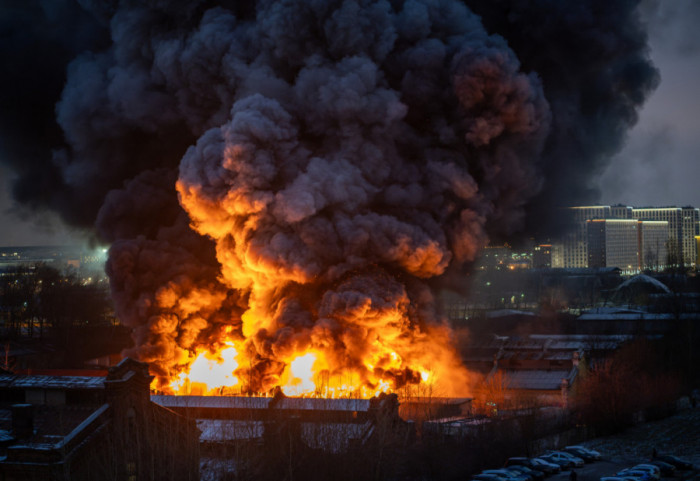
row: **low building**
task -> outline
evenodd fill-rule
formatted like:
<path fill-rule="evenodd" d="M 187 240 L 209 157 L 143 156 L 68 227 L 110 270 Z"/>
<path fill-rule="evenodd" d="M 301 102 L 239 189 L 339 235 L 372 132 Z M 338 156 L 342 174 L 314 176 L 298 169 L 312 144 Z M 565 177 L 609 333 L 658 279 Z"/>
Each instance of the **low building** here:
<path fill-rule="evenodd" d="M 464 361 L 466 366 L 473 372 L 480 372 L 484 377 L 481 390 L 475 393 L 476 411 L 486 411 L 485 405 L 491 406 L 489 414 L 497 411 L 527 408 L 535 406 L 567 406 L 569 394 L 578 374 L 580 361 L 585 358 L 588 362 L 606 358 L 628 340 L 630 336 L 576 335 L 532 334 L 526 337 L 510 336 L 493 336 L 488 339 L 475 340 L 468 348 Z"/>
<path fill-rule="evenodd" d="M 254 477 L 264 477 L 276 472 L 273 466 L 292 456 L 300 466 L 308 459 L 339 459 L 346 456 L 370 457 L 379 451 L 374 447 L 378 444 L 403 444 L 412 438 L 412 424 L 404 422 L 399 416 L 397 395 L 383 395 L 370 399 L 293 398 L 284 396 L 281 391 L 273 397 L 201 396 L 177 396 L 155 395 L 150 398 L 156 403 L 195 421 L 200 430 L 201 472 L 203 479 L 214 479 L 229 476 L 242 476 L 247 473 Z"/>
<path fill-rule="evenodd" d="M 199 480 L 198 434 L 194 422 L 150 401 L 149 387 L 152 380 L 147 365 L 130 359 L 126 359 L 111 369 L 105 377 L 0 374 L 0 477 L 4 480 L 77 480 L 111 479 L 140 480 Z"/>

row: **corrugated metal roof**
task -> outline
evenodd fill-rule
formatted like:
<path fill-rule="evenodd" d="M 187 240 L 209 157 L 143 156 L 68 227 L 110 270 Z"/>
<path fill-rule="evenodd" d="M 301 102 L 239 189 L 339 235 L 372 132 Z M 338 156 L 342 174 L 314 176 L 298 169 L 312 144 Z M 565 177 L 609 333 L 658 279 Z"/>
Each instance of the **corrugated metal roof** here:
<path fill-rule="evenodd" d="M 275 405 L 275 409 L 301 410 L 316 410 L 339 411 L 367 411 L 370 405 L 370 401 L 366 399 L 339 399 L 317 398 L 295 398 L 287 397 L 282 399 Z"/>
<path fill-rule="evenodd" d="M 0 374 L 0 387 L 7 388 L 32 389 L 104 389 L 104 377 L 79 376 L 71 376 L 21 375 L 16 375 Z"/>
<path fill-rule="evenodd" d="M 570 383 L 576 375 L 577 369 L 573 369 L 561 370 L 502 370 L 508 380 L 508 389 L 541 390 L 555 390 L 560 389 L 564 379 Z"/>
<path fill-rule="evenodd" d="M 171 408 L 218 408 L 241 409 L 267 409 L 272 398 L 259 397 L 225 396 L 182 396 L 160 395 L 151 395 L 151 401 L 164 407 Z"/>
<path fill-rule="evenodd" d="M 12 385 L 13 387 L 24 388 L 55 389 L 104 389 L 104 378 L 100 377 L 76 376 L 20 376 L 15 379 Z"/>
<path fill-rule="evenodd" d="M 159 405 L 170 408 L 213 408 L 236 409 L 267 409 L 274 398 L 260 397 L 214 396 L 182 396 L 152 395 L 151 400 Z M 366 399 L 340 399 L 318 398 L 302 398 L 284 397 L 275 402 L 274 408 L 279 410 L 340 411 L 355 412 L 369 411 L 370 401 Z"/>

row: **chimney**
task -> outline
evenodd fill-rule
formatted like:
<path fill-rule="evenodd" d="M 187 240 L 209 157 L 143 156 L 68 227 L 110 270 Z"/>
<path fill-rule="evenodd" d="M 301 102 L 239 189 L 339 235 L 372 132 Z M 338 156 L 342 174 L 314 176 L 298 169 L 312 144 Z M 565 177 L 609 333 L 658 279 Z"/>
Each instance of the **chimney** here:
<path fill-rule="evenodd" d="M 12 420 L 12 435 L 18 440 L 24 440 L 30 438 L 34 432 L 34 406 L 31 404 L 15 404 L 11 406 Z"/>

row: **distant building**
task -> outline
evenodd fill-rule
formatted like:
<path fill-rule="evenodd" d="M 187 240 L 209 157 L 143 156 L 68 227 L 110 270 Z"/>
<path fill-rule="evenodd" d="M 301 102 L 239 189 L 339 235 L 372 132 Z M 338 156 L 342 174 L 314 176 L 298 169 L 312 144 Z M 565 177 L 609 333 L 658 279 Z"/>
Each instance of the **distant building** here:
<path fill-rule="evenodd" d="M 668 225 L 664 228 L 662 224 L 642 224 L 638 226 L 638 236 L 635 241 L 629 236 L 629 242 L 635 244 L 638 254 L 637 269 L 662 269 L 670 263 L 687 267 L 697 265 L 698 246 L 694 236 L 700 235 L 700 210 L 693 207 L 647 207 L 639 208 L 623 205 L 601 206 L 578 206 L 568 208 L 571 223 L 566 234 L 560 239 L 552 243 L 552 267 L 578 268 L 611 265 L 609 258 L 604 261 L 600 243 L 595 246 L 596 252 L 589 252 L 591 240 L 601 241 L 601 225 L 592 225 L 599 230 L 589 234 L 590 221 L 606 221 L 611 220 L 630 221 L 634 219 L 643 222 L 664 222 Z M 626 273 L 633 272 L 626 266 L 633 265 L 626 259 L 626 264 L 620 266 Z M 667 228 L 667 239 L 661 239 L 661 232 Z M 607 243 L 613 242 L 611 238 L 606 238 Z M 630 244 L 625 250 L 632 249 Z"/>
<path fill-rule="evenodd" d="M 611 210 L 610 206 L 579 206 L 569 208 L 572 219 L 572 225 L 569 231 L 563 239 L 563 266 L 556 267 L 577 268 L 582 268 L 589 267 L 588 263 L 589 259 L 588 250 L 587 226 L 586 221 L 593 219 L 606 219 L 611 217 Z"/>
<path fill-rule="evenodd" d="M 542 244 L 534 247 L 533 252 L 533 268 L 548 268 L 552 267 L 552 244 Z"/>
<path fill-rule="evenodd" d="M 669 227 L 667 221 L 639 221 L 639 248 L 640 268 L 643 270 L 651 270 L 658 271 L 662 270 L 667 266 L 668 254 Z"/>
<path fill-rule="evenodd" d="M 610 207 L 611 218 L 620 219 L 634 219 L 633 211 L 633 207 L 619 204 Z"/>
<path fill-rule="evenodd" d="M 500 270 L 506 268 L 512 251 L 508 245 L 502 245 L 500 246 L 487 246 L 482 250 L 481 255 L 477 264 L 477 268 L 481 270 Z"/>
<path fill-rule="evenodd" d="M 195 423 L 150 401 L 149 385 L 152 380 L 146 365 L 126 358 L 104 377 L 0 374 L 0 480 L 94 480 L 101 479 L 148 480 L 162 479 L 190 481 L 199 479 L 199 453 Z"/>
<path fill-rule="evenodd" d="M 685 266 L 690 266 L 694 264 L 697 256 L 697 245 L 695 241 L 695 236 L 700 235 L 700 209 L 688 206 L 682 208 L 682 217 L 683 217 L 681 233 L 683 246 L 682 248 L 684 263 Z"/>
<path fill-rule="evenodd" d="M 639 271 L 638 237 L 638 221 L 631 219 L 595 219 L 587 221 L 588 267 L 617 267 L 625 274 L 632 274 Z"/>
<path fill-rule="evenodd" d="M 698 208 L 689 207 L 667 207 L 661 208 L 648 207 L 644 208 L 633 208 L 633 214 L 635 218 L 642 220 L 667 221 L 669 226 L 669 235 L 668 254 L 673 262 L 685 266 L 692 266 L 697 256 L 697 246 L 694 240 L 695 235 L 699 235 L 700 216 Z"/>

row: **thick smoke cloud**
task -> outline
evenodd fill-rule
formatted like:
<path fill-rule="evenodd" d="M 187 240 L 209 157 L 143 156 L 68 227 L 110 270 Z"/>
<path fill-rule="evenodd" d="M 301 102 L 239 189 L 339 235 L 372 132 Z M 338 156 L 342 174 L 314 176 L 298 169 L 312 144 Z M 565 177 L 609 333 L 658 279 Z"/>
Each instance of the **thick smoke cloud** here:
<path fill-rule="evenodd" d="M 245 344 L 252 360 L 245 374 L 252 390 L 270 389 L 293 352 L 323 350 L 329 370 L 353 369 L 368 385 L 382 377 L 397 386 L 415 381 L 419 375 L 409 358 L 423 367 L 439 365 L 458 383 L 464 381 L 430 288 L 466 269 L 487 239 L 542 225 L 534 210 L 553 202 L 584 201 L 589 178 L 620 145 L 657 76 L 646 56 L 645 37 L 632 2 L 579 2 L 566 8 L 543 2 L 460 2 L 449 0 L 368 1 L 261 1 L 252 6 L 238 2 L 115 1 L 57 3 L 80 23 L 49 65 L 32 65 L 32 54 L 68 29 L 57 17 L 41 16 L 41 1 L 3 13 L 4 57 L 48 78 L 50 90 L 22 84 L 22 75 L 8 75 L 1 100 L 31 98 L 30 88 L 43 94 L 11 143 L 3 128 L 3 158 L 19 171 L 16 198 L 37 208 L 54 208 L 73 224 L 96 227 L 97 234 L 111 245 L 108 269 L 119 318 L 134 331 L 136 346 L 131 354 L 149 362 L 164 383 L 202 347 L 216 347 L 227 335 Z M 17 20 L 56 27 L 46 32 L 37 26 L 31 41 L 20 36 Z M 379 338 L 383 347 L 407 360 L 401 367 L 376 349 Z M 3 114 L 3 127 L 21 104 Z"/>
<path fill-rule="evenodd" d="M 552 112 L 552 127 L 541 161 L 544 188 L 528 207 L 528 231 L 542 234 L 551 233 L 560 221 L 556 213 L 560 206 L 584 204 L 597 201 L 599 194 L 595 181 L 613 155 L 621 149 L 628 131 L 637 121 L 637 112 L 660 80 L 659 73 L 649 60 L 646 32 L 642 23 L 639 0 L 560 2 L 517 0 L 475 0 L 468 2 L 472 9 L 482 17 L 487 30 L 504 36 L 520 60 L 524 69 L 536 71 L 542 80 Z"/>

